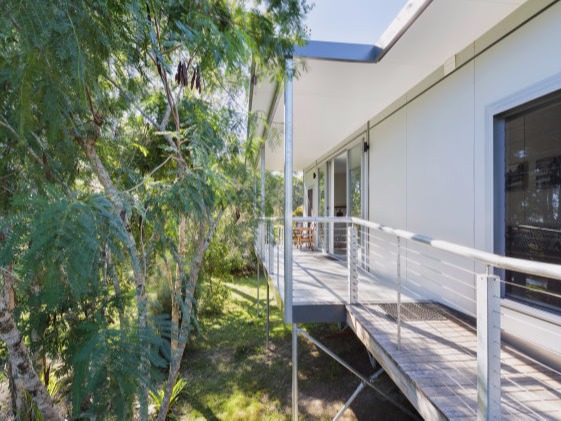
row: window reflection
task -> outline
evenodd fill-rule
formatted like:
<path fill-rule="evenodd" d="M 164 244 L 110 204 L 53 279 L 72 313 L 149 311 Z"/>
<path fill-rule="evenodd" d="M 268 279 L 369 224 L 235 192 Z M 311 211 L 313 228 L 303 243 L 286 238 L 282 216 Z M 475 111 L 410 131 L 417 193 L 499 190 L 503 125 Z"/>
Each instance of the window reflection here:
<path fill-rule="evenodd" d="M 534 106 L 505 119 L 505 240 L 506 255 L 531 260 L 561 264 L 561 229 L 559 196 L 561 187 L 561 101 L 556 101 Z M 506 293 L 511 297 L 547 307 L 561 309 L 561 299 L 554 295 L 561 295 L 561 281 L 507 271 L 506 276 Z"/>

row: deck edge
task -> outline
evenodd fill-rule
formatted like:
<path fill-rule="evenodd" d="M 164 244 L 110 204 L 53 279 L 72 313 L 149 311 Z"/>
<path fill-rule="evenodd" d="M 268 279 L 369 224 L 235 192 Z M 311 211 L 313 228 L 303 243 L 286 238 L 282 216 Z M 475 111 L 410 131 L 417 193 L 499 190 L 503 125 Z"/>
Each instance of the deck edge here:
<path fill-rule="evenodd" d="M 399 367 L 397 363 L 393 358 L 370 334 L 366 328 L 362 325 L 360 315 L 353 313 L 352 306 L 347 306 L 347 323 L 352 329 L 360 340 L 392 380 L 424 419 L 437 420 L 446 420 L 448 419 L 444 414 L 430 399 L 422 390 L 416 386 L 414 381 L 404 372 Z"/>

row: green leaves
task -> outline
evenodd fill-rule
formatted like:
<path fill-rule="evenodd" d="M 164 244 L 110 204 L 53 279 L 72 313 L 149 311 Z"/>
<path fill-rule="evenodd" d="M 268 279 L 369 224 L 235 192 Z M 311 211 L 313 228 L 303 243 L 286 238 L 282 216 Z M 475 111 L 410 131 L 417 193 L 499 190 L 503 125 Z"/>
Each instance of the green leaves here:
<path fill-rule="evenodd" d="M 167 360 L 161 355 L 169 352 L 169 342 L 163 340 L 161 336 L 154 328 L 134 329 L 123 327 L 119 329 L 101 328 L 85 321 L 81 326 L 76 342 L 72 347 L 73 354 L 72 363 L 74 367 L 74 380 L 72 390 L 72 405 L 75 418 L 86 418 L 107 415 L 108 404 L 113 415 L 120 419 L 133 419 L 133 405 L 138 388 L 144 385 L 151 387 L 150 378 L 143 377 L 137 362 L 143 358 L 148 358 L 154 370 L 164 369 Z M 165 327 L 169 332 L 169 320 Z M 162 319 L 157 323 L 162 326 Z M 159 379 L 158 373 L 153 373 Z"/>
<path fill-rule="evenodd" d="M 251 243 L 250 219 L 254 188 L 250 165 L 260 145 L 247 141 L 245 95 L 252 60 L 262 67 L 278 65 L 303 35 L 300 19 L 307 6 L 300 0 L 272 0 L 252 2 L 241 0 L 146 0 L 80 0 L 74 1 L 6 0 L 0 4 L 0 237 L 0 265 L 13 267 L 18 305 L 16 312 L 18 323 L 34 352 L 59 362 L 73 378 L 72 406 L 75 417 L 107 415 L 130 419 L 135 399 L 144 407 L 149 367 L 156 371 L 165 365 L 171 334 L 169 320 L 155 317 L 148 321 L 146 309 L 158 307 L 151 300 L 156 283 L 174 284 L 178 266 L 182 268 L 179 302 L 184 313 L 191 310 L 189 287 L 196 285 L 203 241 L 212 235 L 212 221 L 228 207 L 227 216 L 239 230 L 221 234 Z M 179 62 L 181 66 L 177 84 L 173 79 Z"/>
<path fill-rule="evenodd" d="M 110 251 L 116 256 L 121 255 L 121 246 L 125 235 L 123 223 L 105 198 L 96 195 L 79 198 L 35 198 L 21 203 L 21 211 L 10 220 L 13 225 L 8 228 L 8 241 L 2 249 L 2 262 L 19 261 L 26 288 L 33 291 L 41 290 L 41 301 L 49 308 L 56 308 L 63 297 L 79 302 L 86 296 L 98 294 L 100 289 L 101 270 L 103 253 Z"/>

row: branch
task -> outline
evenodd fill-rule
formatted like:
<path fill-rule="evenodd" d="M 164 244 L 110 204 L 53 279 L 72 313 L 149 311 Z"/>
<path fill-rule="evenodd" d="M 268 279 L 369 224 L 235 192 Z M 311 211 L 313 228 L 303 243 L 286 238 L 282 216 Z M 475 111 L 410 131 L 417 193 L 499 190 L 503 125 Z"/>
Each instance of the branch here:
<path fill-rule="evenodd" d="M 156 63 L 158 72 L 162 80 L 164 87 L 169 106 L 171 107 L 173 113 L 173 117 L 176 127 L 176 131 L 180 131 L 180 125 L 178 111 L 177 107 L 170 89 L 169 87 L 169 83 L 167 79 L 167 72 L 162 67 L 158 59 L 158 55 L 156 54 L 157 63 Z M 162 48 L 160 32 L 159 24 L 156 12 L 154 12 L 153 19 L 158 43 L 158 47 L 160 55 L 162 55 L 163 48 Z"/>
<path fill-rule="evenodd" d="M 144 184 L 150 177 L 167 163 L 172 157 L 171 155 L 155 168 L 145 177 L 143 179 L 140 183 L 129 189 L 124 192 L 129 193 L 135 190 Z"/>
<path fill-rule="evenodd" d="M 47 168 L 45 163 L 28 144 L 28 143 L 24 141 L 22 142 L 30 155 L 45 171 L 50 170 L 50 168 Z M 22 139 L 21 137 L 2 115 L 2 121 L 0 121 L 0 126 L 5 127 L 8 131 L 12 133 L 15 138 L 21 141 L 26 139 Z M 70 189 L 62 179 L 59 174 L 55 173 L 55 178 L 58 183 L 64 187 L 70 193 Z M 39 137 L 33 132 L 29 132 L 32 136 L 37 142 L 43 151 L 47 150 L 46 149 Z"/>
<path fill-rule="evenodd" d="M 225 211 L 223 207 L 219 212 L 215 220 L 211 224 L 208 232 L 206 236 L 204 236 L 204 220 L 201 220 L 200 231 L 200 239 L 205 239 L 199 243 L 198 249 L 191 267 L 190 280 L 190 284 L 193 288 L 197 281 L 200 269 L 204 255 L 208 247 L 213 236 L 217 226 Z M 188 304 L 188 294 L 186 294 L 184 305 Z M 194 294 L 194 291 L 190 292 Z"/>
<path fill-rule="evenodd" d="M 108 76 L 105 78 L 117 89 L 122 93 L 133 107 L 139 112 L 140 112 L 145 119 L 147 121 L 156 129 L 161 132 L 165 131 L 165 126 L 162 126 L 159 124 L 152 118 L 137 104 L 132 100 L 126 91 L 119 86 L 120 85 Z M 188 166 L 181 155 L 180 151 L 170 135 L 165 133 L 162 133 L 163 137 L 164 137 L 168 144 L 174 151 L 178 160 L 186 167 Z"/>
<path fill-rule="evenodd" d="M 104 189 L 110 202 L 113 204 L 118 214 L 121 212 L 124 207 L 124 203 L 108 172 L 98 155 L 95 149 L 94 142 L 89 140 L 83 143 L 85 152 L 93 168 L 93 170 Z"/>

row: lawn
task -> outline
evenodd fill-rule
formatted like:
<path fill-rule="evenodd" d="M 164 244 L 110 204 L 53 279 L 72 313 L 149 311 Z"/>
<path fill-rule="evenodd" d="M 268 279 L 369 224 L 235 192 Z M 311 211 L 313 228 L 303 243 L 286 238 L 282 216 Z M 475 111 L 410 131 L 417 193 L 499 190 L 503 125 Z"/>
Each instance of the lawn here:
<path fill-rule="evenodd" d="M 200 331 L 188 346 L 183 366 L 182 374 L 187 381 L 187 386 L 173 409 L 177 419 L 238 420 L 279 420 L 290 419 L 291 391 L 291 326 L 283 323 L 279 307 L 272 301 L 270 316 L 271 323 L 269 349 L 265 345 L 265 288 L 262 281 L 259 311 L 257 304 L 257 280 L 251 277 L 238 279 L 226 284 L 231 295 L 220 314 L 204 316 L 199 319 Z M 305 339 L 299 338 L 299 387 L 300 413 L 302 419 L 332 419 L 359 383 L 358 379 Z M 340 332 L 339 325 L 327 324 L 305 326 L 309 333 L 321 341 L 366 376 L 374 372 L 364 348 L 349 328 Z M 365 388 L 342 419 L 411 419 L 410 415 L 380 397 L 369 388 Z M 414 411 L 386 375 L 382 375 L 375 383 L 409 411 Z"/>

